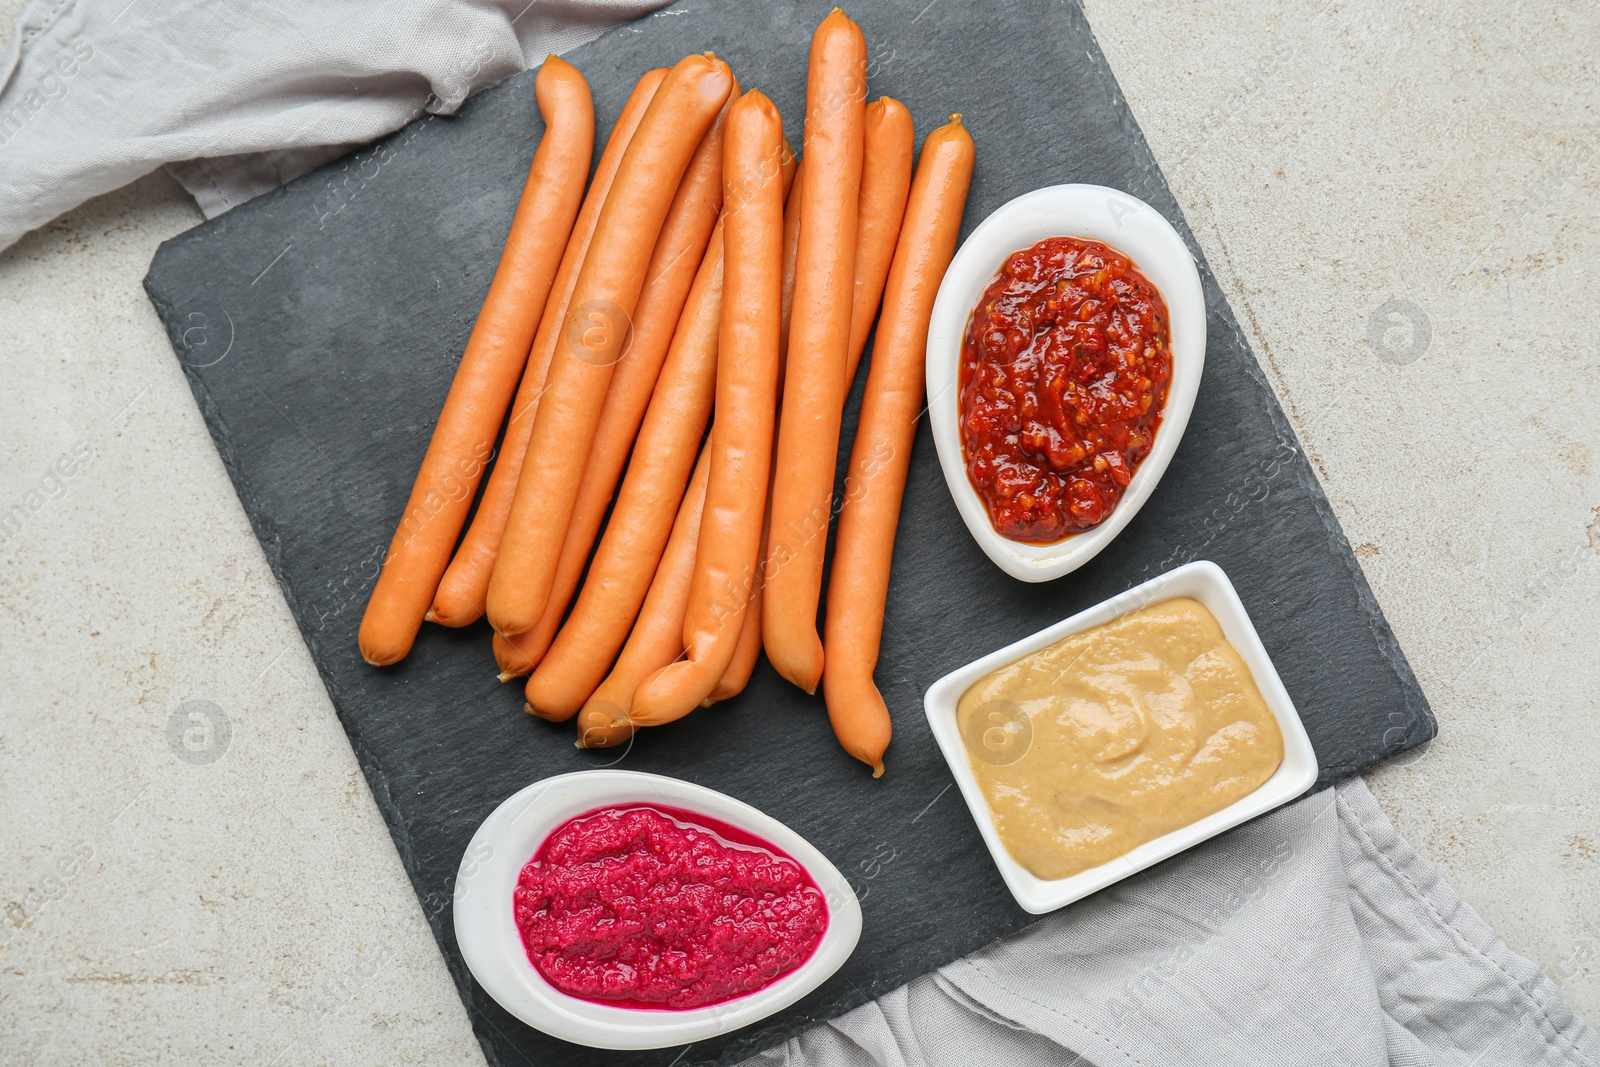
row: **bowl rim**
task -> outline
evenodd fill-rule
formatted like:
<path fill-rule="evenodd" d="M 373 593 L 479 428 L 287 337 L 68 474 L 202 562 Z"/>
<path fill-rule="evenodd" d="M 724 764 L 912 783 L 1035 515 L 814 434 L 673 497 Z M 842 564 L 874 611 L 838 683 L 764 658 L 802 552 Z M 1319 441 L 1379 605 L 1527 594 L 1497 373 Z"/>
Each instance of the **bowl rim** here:
<path fill-rule="evenodd" d="M 797 1002 L 831 976 L 853 952 L 861 932 L 861 912 L 855 893 L 837 868 L 802 836 L 752 805 L 695 783 L 639 771 L 601 768 L 563 773 L 536 781 L 506 798 L 481 824 L 466 848 L 458 871 L 453 900 L 454 929 L 463 958 L 476 981 L 496 1002 L 521 1021 L 552 1036 L 581 1045 L 616 1050 L 639 1050 L 688 1044 L 743 1027 Z M 568 996 L 547 983 L 528 960 L 514 919 L 513 894 L 520 871 L 552 831 L 568 819 L 598 808 L 638 803 L 680 808 L 718 819 L 761 837 L 799 862 L 823 892 L 828 909 L 828 927 L 810 958 L 795 970 L 755 993 L 703 1008 L 658 1011 L 610 1006 Z"/>
<path fill-rule="evenodd" d="M 1019 906 L 1033 915 L 1054 911 L 1299 797 L 1315 783 L 1319 770 L 1317 757 L 1302 721 L 1232 583 L 1217 563 L 1197 560 L 1156 577 L 978 659 L 940 678 L 926 692 L 924 706 L 930 728 L 1002 877 Z M 1216 617 L 1228 642 L 1239 652 L 1284 736 L 1284 758 L 1274 773 L 1256 789 L 1220 810 L 1134 848 L 1118 858 L 1064 879 L 1040 879 L 1015 860 L 1001 842 L 986 800 L 970 766 L 957 721 L 958 701 L 971 685 L 990 672 L 1074 634 L 1109 621 L 1134 610 L 1177 597 L 1193 597 Z"/>
<path fill-rule="evenodd" d="M 944 478 L 969 532 L 992 561 L 1014 578 L 1035 583 L 1055 579 L 1084 565 L 1107 546 L 1135 516 L 1155 490 L 1185 432 L 1202 377 L 1206 346 L 1206 302 L 1194 255 L 1172 224 L 1150 205 L 1128 193 L 1100 185 L 1073 183 L 1039 188 L 1006 202 L 980 223 L 957 250 L 940 285 L 929 326 L 925 372 L 930 423 Z M 959 365 L 961 344 L 972 309 L 1009 255 L 1054 235 L 1102 241 L 1126 255 L 1156 287 L 1167 303 L 1172 336 L 1173 376 L 1155 445 L 1139 466 L 1111 515 L 1096 527 L 1047 546 L 1006 539 L 994 529 L 983 501 L 967 477 L 959 433 Z"/>

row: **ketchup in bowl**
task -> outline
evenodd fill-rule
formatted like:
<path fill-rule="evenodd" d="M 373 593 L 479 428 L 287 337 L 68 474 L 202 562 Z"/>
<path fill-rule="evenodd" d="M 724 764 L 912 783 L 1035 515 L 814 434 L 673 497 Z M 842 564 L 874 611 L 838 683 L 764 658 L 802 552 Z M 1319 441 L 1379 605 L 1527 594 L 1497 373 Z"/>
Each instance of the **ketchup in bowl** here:
<path fill-rule="evenodd" d="M 973 310 L 961 347 L 959 427 L 966 472 L 998 533 L 1015 541 L 1050 544 L 1100 524 L 1111 514 L 1155 439 L 1172 376 L 1171 332 L 1165 299 L 1128 257 L 1100 241 L 1054 236 L 1010 255 Z"/>
<path fill-rule="evenodd" d="M 672 808 L 637 805 L 598 809 L 558 825 L 523 869 L 514 893 L 514 917 L 530 962 L 550 985 L 568 995 L 619 1007 L 684 1010 L 717 1004 L 761 990 L 804 964 L 820 943 L 829 921 L 822 891 L 798 862 L 755 835 L 703 815 Z"/>

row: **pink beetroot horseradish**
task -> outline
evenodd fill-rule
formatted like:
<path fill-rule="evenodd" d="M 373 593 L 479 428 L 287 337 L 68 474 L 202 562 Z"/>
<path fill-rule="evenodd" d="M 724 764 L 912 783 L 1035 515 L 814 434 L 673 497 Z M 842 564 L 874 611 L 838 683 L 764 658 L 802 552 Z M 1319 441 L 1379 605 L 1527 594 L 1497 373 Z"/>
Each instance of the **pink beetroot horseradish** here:
<path fill-rule="evenodd" d="M 634 805 L 602 808 L 568 820 L 553 831 L 522 870 L 514 894 L 514 916 L 530 961 L 547 983 L 570 996 L 619 1007 L 684 1011 L 725 1002 L 763 989 L 802 965 L 814 953 L 829 923 L 824 894 L 801 865 L 777 847 L 741 829 L 703 815 L 668 807 Z"/>

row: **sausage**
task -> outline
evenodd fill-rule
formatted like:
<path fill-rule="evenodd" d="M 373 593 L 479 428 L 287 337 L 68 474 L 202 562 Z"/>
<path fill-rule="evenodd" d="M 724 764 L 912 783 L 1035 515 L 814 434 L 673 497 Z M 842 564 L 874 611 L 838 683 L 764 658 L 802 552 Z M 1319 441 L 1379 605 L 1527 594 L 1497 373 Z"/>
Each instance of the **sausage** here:
<path fill-rule="evenodd" d="M 730 665 L 705 702 L 710 705 L 735 696 L 747 686 L 761 651 L 761 605 L 765 582 L 771 499 L 769 479 L 767 516 L 763 528 L 758 576 L 742 626 L 739 642 Z M 779 403 L 781 398 L 794 283 L 799 227 L 799 207 L 803 165 L 798 165 L 795 170 L 792 184 L 787 194 L 784 219 L 781 297 L 782 304 L 779 355 Z"/>
<path fill-rule="evenodd" d="M 560 259 L 578 211 L 593 146 L 594 126 L 592 99 L 585 78 L 570 64 L 552 55 L 535 79 L 535 93 L 547 129 L 536 151 L 497 269 L 463 354 L 359 628 L 358 645 L 366 662 L 381 666 L 397 662 L 409 652 L 444 574 L 517 386 Z"/>
<path fill-rule="evenodd" d="M 901 102 L 885 96 L 867 105 L 865 112 L 864 162 L 858 207 L 859 225 L 854 261 L 854 278 L 850 334 L 846 372 L 847 390 L 854 377 L 879 305 L 898 240 L 912 178 L 914 131 L 910 112 Z"/>
<path fill-rule="evenodd" d="M 760 611 L 764 582 L 758 579 L 751 592 L 750 602 L 743 616 L 739 638 L 730 662 L 711 692 L 702 703 L 707 706 L 732 698 L 742 692 L 748 684 L 761 651 L 761 618 Z M 765 558 L 765 530 L 762 540 L 761 560 Z"/>
<path fill-rule="evenodd" d="M 826 608 L 825 632 L 827 659 L 823 688 L 830 721 L 842 747 L 881 776 L 892 729 L 888 709 L 872 678 L 879 652 L 895 535 L 917 423 L 923 403 L 927 331 L 937 291 L 954 252 L 974 164 L 974 142 L 956 114 L 925 140 L 889 275 L 840 514 Z"/>
<path fill-rule="evenodd" d="M 772 518 L 762 607 L 764 645 L 769 659 L 781 675 L 808 692 L 814 692 L 823 670 L 823 649 L 816 624 L 842 414 L 848 383 L 846 377 L 864 140 L 866 48 L 860 28 L 837 8 L 824 19 L 813 36 L 809 64 L 804 149 L 806 172 L 802 190 L 794 295 L 772 499 Z"/>
<path fill-rule="evenodd" d="M 491 639 L 492 652 L 498 668 L 498 681 L 505 683 L 515 678 L 529 674 L 536 665 L 519 646 L 518 640 L 522 635 L 510 638 L 494 632 Z"/>
<path fill-rule="evenodd" d="M 577 601 L 565 623 L 527 683 L 526 698 L 533 715 L 563 722 L 580 708 L 603 678 L 627 637 L 650 586 L 695 463 L 714 398 L 723 279 L 722 229 L 720 223 L 700 268 L 636 442 L 626 476 Z"/>
<path fill-rule="evenodd" d="M 793 298 L 796 261 L 798 246 L 800 209 L 802 195 L 804 166 L 802 162 L 797 165 L 793 182 L 786 200 L 784 222 L 783 245 L 783 268 L 781 298 L 780 361 L 780 395 L 786 367 Z"/>
<path fill-rule="evenodd" d="M 536 410 L 576 280 L 602 208 L 628 144 L 668 70 L 661 68 L 646 73 L 638 82 L 614 124 L 561 259 L 515 399 L 498 456 L 471 523 L 438 587 L 428 619 L 449 626 L 466 626 L 483 616 L 487 589 L 526 452 Z M 532 663 L 515 673 L 526 674 Z"/>
<path fill-rule="evenodd" d="M 497 632 L 518 635 L 538 624 L 548 602 L 560 554 L 580 490 L 580 483 L 616 362 L 622 354 L 650 258 L 672 200 L 694 152 L 730 94 L 733 78 L 725 62 L 711 56 L 693 55 L 681 60 L 665 78 L 627 149 L 579 276 L 534 422 L 528 451 L 540 461 L 520 478 L 487 595 L 486 613 Z"/>
<path fill-rule="evenodd" d="M 521 658 L 537 664 L 546 655 L 577 590 L 660 373 L 691 286 L 700 267 L 719 213 L 722 195 L 721 168 L 725 108 L 697 148 L 664 222 L 639 300 L 631 340 L 616 369 L 605 398 L 574 510 L 558 560 L 549 599 L 538 623 L 513 641 Z M 671 511 L 663 521 L 670 527 Z"/>
<path fill-rule="evenodd" d="M 753 91 L 742 96 L 729 113 L 725 165 L 725 271 L 716 388 L 716 423 L 712 433 L 707 495 L 683 636 L 687 659 L 662 668 L 643 682 L 635 692 L 630 716 L 636 724 L 653 725 L 679 718 L 699 705 L 711 692 L 733 658 L 756 575 L 773 439 L 781 300 L 781 249 L 783 206 L 781 117 L 768 97 Z"/>
<path fill-rule="evenodd" d="M 710 449 L 703 449 L 677 514 L 670 538 L 631 633 L 610 673 L 585 703 L 578 715 L 578 748 L 610 747 L 632 738 L 636 727 L 627 719 L 638 683 L 683 655 L 683 625 L 694 570 L 711 456 Z"/>

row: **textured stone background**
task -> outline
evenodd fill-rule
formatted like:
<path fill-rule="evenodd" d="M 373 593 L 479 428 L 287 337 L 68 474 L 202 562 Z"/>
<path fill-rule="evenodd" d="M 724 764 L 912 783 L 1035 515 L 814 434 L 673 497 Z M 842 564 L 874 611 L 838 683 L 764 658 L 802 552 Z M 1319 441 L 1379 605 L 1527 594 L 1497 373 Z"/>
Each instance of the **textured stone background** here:
<path fill-rule="evenodd" d="M 1600 9 L 1531 10 L 1499 0 L 1467 8 L 1437 2 L 1211 0 L 1182 10 L 1087 0 L 1089 18 L 1150 143 L 1301 438 L 1441 723 L 1438 742 L 1369 778 L 1394 822 L 1515 949 L 1540 963 L 1584 1016 L 1600 1020 L 1600 656 L 1600 364 L 1591 280 L 1600 261 L 1600 102 L 1592 44 L 1600 38 Z M 10 1062 L 476 1063 L 482 1058 L 365 783 L 139 283 L 157 244 L 199 219 L 173 182 L 158 175 L 85 205 L 0 255 L 0 504 L 40 504 L 0 549 L 0 1057 Z M 0 25 L 13 26 L 23 0 L 0 0 Z M 205 732 L 210 703 L 228 728 Z"/>

